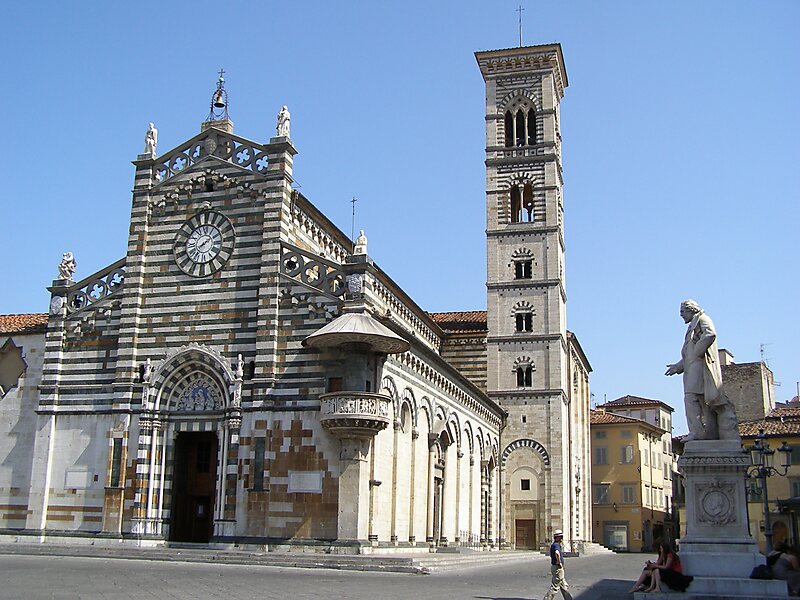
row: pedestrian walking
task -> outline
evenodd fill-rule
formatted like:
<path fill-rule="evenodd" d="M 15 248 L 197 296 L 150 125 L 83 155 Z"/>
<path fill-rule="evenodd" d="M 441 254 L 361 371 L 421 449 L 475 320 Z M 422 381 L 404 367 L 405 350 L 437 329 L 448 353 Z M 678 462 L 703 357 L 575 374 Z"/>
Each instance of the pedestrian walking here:
<path fill-rule="evenodd" d="M 544 600 L 552 600 L 557 592 L 560 590 L 564 600 L 573 600 L 573 597 L 568 590 L 569 585 L 565 578 L 565 574 L 563 558 L 563 550 L 562 546 L 563 534 L 562 530 L 556 530 L 553 535 L 554 540 L 550 547 L 551 569 L 552 578 L 550 587 L 544 597 Z"/>

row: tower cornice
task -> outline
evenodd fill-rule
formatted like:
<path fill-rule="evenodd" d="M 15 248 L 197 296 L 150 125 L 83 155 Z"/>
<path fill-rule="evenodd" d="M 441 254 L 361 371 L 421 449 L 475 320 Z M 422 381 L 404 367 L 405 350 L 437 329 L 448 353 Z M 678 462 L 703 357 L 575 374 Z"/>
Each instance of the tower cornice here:
<path fill-rule="evenodd" d="M 558 42 L 554 44 L 538 45 L 487 51 L 476 52 L 475 56 L 484 79 L 485 80 L 516 73 L 529 73 L 533 70 L 547 70 L 552 69 L 555 75 L 555 82 L 559 97 L 563 99 L 564 89 L 569 85 L 561 46 Z"/>

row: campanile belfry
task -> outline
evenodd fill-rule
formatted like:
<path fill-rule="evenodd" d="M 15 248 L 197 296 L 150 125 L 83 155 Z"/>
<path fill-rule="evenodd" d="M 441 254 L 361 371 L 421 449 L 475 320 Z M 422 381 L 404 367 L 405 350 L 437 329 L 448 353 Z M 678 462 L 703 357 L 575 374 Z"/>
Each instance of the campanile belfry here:
<path fill-rule="evenodd" d="M 566 297 L 564 263 L 565 242 L 563 213 L 560 106 L 568 82 L 560 44 L 551 44 L 475 53 L 486 85 L 487 344 L 487 391 L 510 414 L 501 439 L 500 544 L 532 548 L 547 541 L 553 528 L 564 529 L 566 540 L 576 545 L 590 537 L 588 398 L 588 366 L 573 336 L 566 330 Z"/>

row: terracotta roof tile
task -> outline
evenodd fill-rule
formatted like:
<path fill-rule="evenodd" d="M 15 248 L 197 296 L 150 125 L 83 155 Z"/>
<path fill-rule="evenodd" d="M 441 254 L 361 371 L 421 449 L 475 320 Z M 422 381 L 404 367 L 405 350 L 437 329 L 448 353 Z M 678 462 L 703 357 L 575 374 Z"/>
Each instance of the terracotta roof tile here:
<path fill-rule="evenodd" d="M 0 334 L 18 333 L 32 333 L 45 332 L 48 320 L 48 314 L 37 313 L 35 314 L 20 314 L 0 315 Z"/>
<path fill-rule="evenodd" d="M 647 424 L 647 423 L 639 419 L 616 414 L 614 413 L 601 410 L 590 410 L 590 424 L 593 425 L 609 424 L 624 423 Z"/>
<path fill-rule="evenodd" d="M 787 407 L 786 405 L 773 409 L 764 419 L 742 422 L 738 424 L 739 434 L 744 437 L 754 437 L 758 435 L 763 428 L 765 436 L 771 436 L 800 435 L 800 407 Z"/>
<path fill-rule="evenodd" d="M 632 406 L 660 406 L 667 409 L 671 412 L 675 410 L 671 406 L 659 400 L 650 399 L 629 395 L 624 396 L 600 405 L 598 407 L 607 407 Z"/>
<path fill-rule="evenodd" d="M 432 320 L 443 330 L 447 332 L 460 333 L 465 333 L 470 332 L 474 333 L 487 331 L 487 311 L 454 311 L 456 312 L 428 313 Z"/>

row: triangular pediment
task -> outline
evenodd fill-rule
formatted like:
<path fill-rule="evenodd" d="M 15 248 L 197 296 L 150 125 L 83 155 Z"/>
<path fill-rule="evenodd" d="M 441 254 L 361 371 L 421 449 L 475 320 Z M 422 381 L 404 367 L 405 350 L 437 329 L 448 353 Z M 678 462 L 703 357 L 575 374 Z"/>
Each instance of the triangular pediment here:
<path fill-rule="evenodd" d="M 266 146 L 211 126 L 183 143 L 154 159 L 154 169 L 157 182 L 155 188 L 162 186 L 176 177 L 194 171 L 208 160 L 220 161 L 227 166 L 232 165 L 246 172 L 266 176 L 268 170 Z"/>

